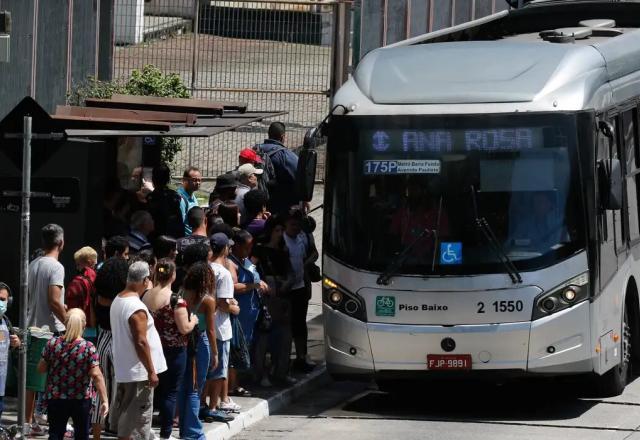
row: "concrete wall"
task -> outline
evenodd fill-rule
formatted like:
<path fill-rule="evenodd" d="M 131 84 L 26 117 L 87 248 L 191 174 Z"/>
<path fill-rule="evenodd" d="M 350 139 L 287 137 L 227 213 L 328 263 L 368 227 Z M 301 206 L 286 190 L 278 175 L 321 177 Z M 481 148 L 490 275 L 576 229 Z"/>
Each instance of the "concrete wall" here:
<path fill-rule="evenodd" d="M 114 0 L 115 42 L 117 44 L 138 44 L 143 42 L 144 34 L 144 18 L 145 4 L 144 0 Z"/>
<path fill-rule="evenodd" d="M 373 49 L 412 37 L 485 16 L 495 12 L 507 9 L 509 5 L 503 0 L 360 0 L 356 7 L 356 11 L 354 31 L 358 33 L 354 41 L 359 41 L 359 45 L 356 49 L 356 54 L 360 58 Z"/>
<path fill-rule="evenodd" d="M 81 82 L 91 75 L 96 75 L 101 54 L 98 47 L 98 36 L 110 36 L 112 31 L 98 20 L 108 18 L 108 13 L 98 14 L 113 0 L 1 0 L 0 5 L 2 9 L 10 11 L 12 15 L 12 25 L 10 47 L 10 59 L 8 63 L 0 63 L 0 120 L 25 96 L 32 96 L 49 112 L 54 111 L 56 105 L 65 103 L 67 93 L 73 85 Z"/>
<path fill-rule="evenodd" d="M 196 0 L 147 0 L 145 4 L 145 14 L 151 15 L 168 16 L 188 18 L 195 18 L 195 10 Z"/>

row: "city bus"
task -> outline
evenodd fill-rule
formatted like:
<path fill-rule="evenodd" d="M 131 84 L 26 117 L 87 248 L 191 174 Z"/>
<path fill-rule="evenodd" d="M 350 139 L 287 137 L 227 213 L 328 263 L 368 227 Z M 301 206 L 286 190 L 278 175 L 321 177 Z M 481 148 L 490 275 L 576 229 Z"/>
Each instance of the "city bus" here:
<path fill-rule="evenodd" d="M 602 395 L 620 394 L 633 373 L 633 365 L 640 367 L 640 309 L 638 294 L 640 248 L 639 191 L 640 3 L 590 1 L 540 2 L 375 50 L 363 58 L 351 77 L 334 96 L 332 114 L 322 130 L 327 140 L 323 250 L 323 311 L 327 370 L 337 379 L 374 379 L 381 384 L 445 377 L 510 377 L 588 375 Z"/>

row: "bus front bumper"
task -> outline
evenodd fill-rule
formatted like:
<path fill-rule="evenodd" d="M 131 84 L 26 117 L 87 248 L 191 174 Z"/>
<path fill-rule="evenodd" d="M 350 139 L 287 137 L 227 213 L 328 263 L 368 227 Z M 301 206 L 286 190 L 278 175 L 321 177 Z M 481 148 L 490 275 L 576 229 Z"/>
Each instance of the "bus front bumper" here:
<path fill-rule="evenodd" d="M 337 378 L 364 378 L 425 372 L 427 376 L 435 372 L 427 370 L 427 354 L 466 354 L 472 357 L 472 372 L 502 372 L 529 374 L 577 374 L 593 372 L 595 353 L 591 348 L 589 329 L 589 303 L 585 302 L 547 317 L 531 322 L 448 326 L 426 325 L 399 325 L 361 322 L 336 311 L 325 305 L 323 309 L 324 314 L 327 366 L 330 373 Z M 446 353 L 440 345 L 445 337 L 455 340 L 455 350 Z"/>

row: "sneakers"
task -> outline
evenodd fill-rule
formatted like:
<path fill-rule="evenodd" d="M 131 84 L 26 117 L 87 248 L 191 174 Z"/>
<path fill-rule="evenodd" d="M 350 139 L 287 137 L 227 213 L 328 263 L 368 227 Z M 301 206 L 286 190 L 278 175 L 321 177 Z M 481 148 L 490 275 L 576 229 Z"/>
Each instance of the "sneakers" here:
<path fill-rule="evenodd" d="M 230 398 L 228 398 L 228 401 L 221 401 L 219 405 L 218 404 L 218 409 L 222 411 L 227 412 L 239 413 L 242 407 L 236 403 Z"/>
<path fill-rule="evenodd" d="M 308 362 L 304 359 L 296 359 L 293 363 L 293 367 L 295 370 L 306 374 L 312 372 L 316 365 Z"/>
<path fill-rule="evenodd" d="M 37 424 L 46 426 L 48 422 L 48 418 L 46 414 L 35 413 L 34 416 L 34 420 Z"/>
<path fill-rule="evenodd" d="M 215 421 L 227 423 L 235 419 L 234 417 L 225 413 L 225 412 L 217 410 L 212 410 L 207 407 L 202 407 L 199 415 L 200 419 L 207 423 L 210 423 Z"/>
<path fill-rule="evenodd" d="M 47 429 L 36 422 L 34 422 L 30 425 L 25 423 L 23 435 L 27 436 L 43 436 L 47 434 Z"/>
<path fill-rule="evenodd" d="M 71 424 L 67 424 L 66 427 L 66 431 L 64 437 L 67 438 L 74 438 L 74 428 Z"/>
<path fill-rule="evenodd" d="M 273 384 L 279 387 L 283 387 L 284 388 L 289 387 L 295 385 L 298 381 L 294 378 L 288 375 L 280 378 L 273 377 L 272 380 Z"/>

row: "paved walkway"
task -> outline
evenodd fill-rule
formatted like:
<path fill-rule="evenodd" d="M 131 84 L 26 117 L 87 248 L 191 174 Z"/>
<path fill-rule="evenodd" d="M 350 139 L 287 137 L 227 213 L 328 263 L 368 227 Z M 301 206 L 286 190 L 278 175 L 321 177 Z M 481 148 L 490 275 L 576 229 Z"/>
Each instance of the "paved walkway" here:
<path fill-rule="evenodd" d="M 311 374 L 292 374 L 298 381 L 297 385 L 284 389 L 278 389 L 274 387 L 251 389 L 255 396 L 250 398 L 234 397 L 234 401 L 243 407 L 240 414 L 236 414 L 236 419 L 228 424 L 218 423 L 211 423 L 205 424 L 205 433 L 207 438 L 212 440 L 227 439 L 283 408 L 288 406 L 291 402 L 318 387 L 330 382 L 324 366 L 324 348 L 322 318 L 322 300 L 320 283 L 314 283 L 312 291 L 312 298 L 310 302 L 307 318 L 309 329 L 309 359 L 318 365 Z M 17 420 L 16 405 L 16 398 L 7 397 L 5 403 L 5 411 L 2 418 L 2 422 L 6 427 L 15 424 Z M 312 215 L 317 225 L 314 236 L 320 254 L 322 254 L 322 208 L 315 210 Z M 323 187 L 319 184 L 316 188 L 311 205 L 312 209 L 318 207 L 322 204 Z M 175 429 L 173 434 L 177 437 L 178 433 Z M 114 437 L 105 436 L 106 440 Z M 157 436 L 159 431 L 155 430 Z"/>

